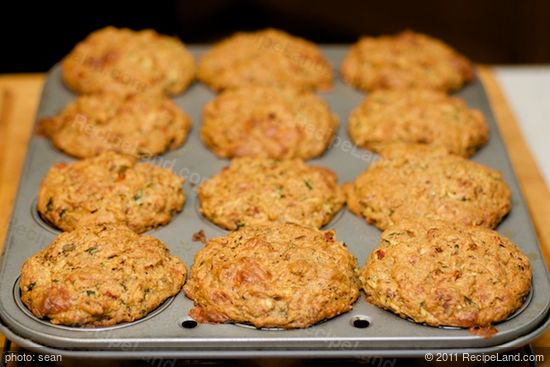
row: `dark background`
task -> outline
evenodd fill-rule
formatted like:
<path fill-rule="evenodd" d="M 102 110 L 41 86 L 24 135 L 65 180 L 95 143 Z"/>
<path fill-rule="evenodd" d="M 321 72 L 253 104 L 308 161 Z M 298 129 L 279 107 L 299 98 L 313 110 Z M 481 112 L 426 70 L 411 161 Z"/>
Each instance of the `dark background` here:
<path fill-rule="evenodd" d="M 270 26 L 279 28 L 320 43 L 352 43 L 362 34 L 375 35 L 397 32 L 409 28 L 441 38 L 478 63 L 550 63 L 550 0 L 466 0 L 460 1 L 406 0 L 336 0 L 330 1 L 316 0 L 210 0 L 188 1 L 183 0 L 145 3 L 86 1 L 57 4 L 50 2 L 33 3 L 23 2 L 12 4 L 5 2 L 0 6 L 0 73 L 45 71 L 71 50 L 72 46 L 93 30 L 109 25 L 138 29 L 153 28 L 162 33 L 179 36 L 185 43 L 199 43 L 212 42 L 239 30 L 253 30 Z"/>

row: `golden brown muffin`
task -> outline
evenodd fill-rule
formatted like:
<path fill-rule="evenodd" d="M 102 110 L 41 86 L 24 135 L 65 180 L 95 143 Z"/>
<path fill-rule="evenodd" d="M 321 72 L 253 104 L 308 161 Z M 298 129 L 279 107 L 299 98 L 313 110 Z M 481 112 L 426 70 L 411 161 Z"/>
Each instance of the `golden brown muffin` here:
<path fill-rule="evenodd" d="M 250 324 L 260 328 L 278 327 L 287 329 L 304 328 L 350 310 L 358 297 L 360 284 L 356 274 L 358 267 L 356 260 L 341 242 L 336 241 L 334 231 L 320 231 L 314 228 L 291 224 L 264 224 L 246 227 L 222 237 L 211 239 L 195 257 L 188 282 L 184 289 L 187 296 L 196 304 L 189 315 L 199 322 L 218 323 L 230 322 Z"/>
<path fill-rule="evenodd" d="M 133 31 L 125 28 L 119 29 L 112 27 L 106 27 L 92 33 L 83 41 L 78 44 L 62 61 L 63 79 L 67 86 L 78 93 L 87 93 L 110 92 L 120 94 L 134 94 L 150 90 L 170 95 L 174 95 L 183 91 L 191 82 L 195 76 L 196 66 L 193 57 L 185 47 L 177 38 L 161 35 L 152 30 Z"/>
<path fill-rule="evenodd" d="M 332 73 L 331 66 L 315 44 L 282 31 L 273 29 L 266 29 L 257 32 L 237 33 L 231 37 L 217 44 L 200 59 L 198 71 L 198 78 L 216 91 L 231 88 L 246 86 L 259 86 L 288 87 L 312 90 L 317 89 L 326 90 L 332 87 Z"/>
<path fill-rule="evenodd" d="M 97 225 L 80 227 L 76 231 L 62 233 L 45 248 L 25 261 L 22 268 L 20 281 L 21 299 L 36 317 L 48 319 L 51 323 L 64 325 L 98 327 L 133 321 L 142 318 L 162 304 L 166 299 L 178 293 L 184 283 L 186 272 L 185 265 L 175 256 L 170 255 L 168 248 L 158 239 L 148 236 L 140 236 L 123 225 Z"/>
<path fill-rule="evenodd" d="M 276 159 L 293 158 L 309 159 L 321 155 L 332 141 L 339 124 L 337 116 L 331 113 L 327 104 L 319 97 L 311 93 L 292 90 L 267 87 L 245 87 L 234 90 L 227 90 L 204 106 L 201 136 L 205 144 L 219 157 L 226 158 L 245 156 L 267 157 Z"/>
<path fill-rule="evenodd" d="M 418 154 L 414 153 L 379 160 L 374 163 L 353 182 L 344 186 L 349 210 L 355 214 L 363 217 L 370 223 L 382 229 L 406 219 L 423 218 L 449 221 L 455 223 L 495 228 L 511 208 L 511 192 L 499 172 L 475 162 L 454 155 L 434 154 Z"/>
<path fill-rule="evenodd" d="M 236 158 L 219 174 L 209 179 L 200 186 L 198 192 L 201 213 L 212 222 L 224 228 L 231 230 L 250 225 L 269 222 L 301 224 L 318 228 L 328 223 L 341 208 L 345 201 L 344 194 L 338 184 L 336 175 L 329 169 L 308 165 L 300 160 L 288 160 L 278 161 L 261 158 Z"/>
<path fill-rule="evenodd" d="M 352 46 L 341 66 L 341 74 L 345 81 L 356 88 L 366 91 L 381 89 L 401 89 L 420 88 L 433 89 L 441 91 L 450 91 L 459 89 L 464 84 L 472 80 L 474 73 L 470 62 L 463 56 L 441 41 L 426 35 L 409 31 L 405 31 L 396 35 L 375 37 L 362 37 L 359 42 Z"/>
<path fill-rule="evenodd" d="M 179 147 L 185 140 L 191 126 L 191 120 L 171 99 L 158 94 L 142 94 L 130 96 L 121 96 L 113 94 L 96 94 L 81 96 L 67 106 L 59 115 L 42 119 L 39 124 L 39 131 L 50 138 L 56 147 L 66 153 L 79 158 L 92 157 L 106 151 L 114 151 L 141 157 L 151 157 Z"/>
<path fill-rule="evenodd" d="M 167 169 L 144 163 L 139 163 L 133 157 L 112 152 L 107 152 L 97 157 L 83 160 L 71 164 L 59 163 L 51 168 L 41 183 L 37 204 L 37 208 L 41 216 L 52 225 L 65 231 L 73 230 L 79 226 L 89 224 L 122 223 L 138 233 L 168 223 L 173 215 L 181 210 L 185 201 L 185 195 L 182 187 L 184 180 Z"/>
<path fill-rule="evenodd" d="M 426 220 L 404 221 L 383 231 L 379 247 L 371 253 L 360 275 L 368 302 L 389 310 L 404 318 L 410 318 L 416 322 L 434 326 L 485 327 L 505 319 L 522 306 L 531 286 L 531 268 L 528 259 L 511 241 L 492 230 L 480 227 L 465 226 L 453 223 Z"/>
<path fill-rule="evenodd" d="M 353 110 L 349 118 L 348 131 L 354 143 L 359 146 L 377 152 L 385 146 L 397 143 L 415 143 L 444 148 L 451 153 L 466 157 L 473 155 L 477 149 L 485 144 L 488 140 L 489 131 L 482 113 L 477 110 L 469 109 L 463 101 L 455 97 L 450 97 L 441 92 L 426 90 L 381 90 L 370 93 L 367 97 L 358 107 Z"/>

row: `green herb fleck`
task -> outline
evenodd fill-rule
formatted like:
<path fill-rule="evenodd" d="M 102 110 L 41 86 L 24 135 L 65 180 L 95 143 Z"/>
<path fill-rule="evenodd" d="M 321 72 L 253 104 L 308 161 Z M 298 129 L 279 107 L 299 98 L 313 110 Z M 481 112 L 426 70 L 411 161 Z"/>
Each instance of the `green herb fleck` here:
<path fill-rule="evenodd" d="M 310 190 L 314 189 L 313 188 L 312 184 L 307 180 L 304 180 L 304 183 L 306 187 Z"/>
<path fill-rule="evenodd" d="M 125 172 L 129 167 L 125 165 L 122 165 L 117 167 L 117 172 L 120 176 L 120 174 L 124 174 Z"/>
<path fill-rule="evenodd" d="M 52 211 L 53 209 L 53 199 L 54 198 L 50 197 L 47 202 L 46 207 L 46 212 Z"/>
<path fill-rule="evenodd" d="M 133 200 L 135 201 L 139 201 L 143 196 L 143 189 L 141 189 L 133 196 Z"/>
<path fill-rule="evenodd" d="M 89 253 L 91 255 L 95 254 L 98 250 L 97 247 L 91 247 L 85 250 L 85 251 Z"/>
<path fill-rule="evenodd" d="M 75 245 L 72 243 L 68 244 L 66 244 L 62 247 L 62 251 L 65 252 L 73 251 L 75 249 Z"/>
<path fill-rule="evenodd" d="M 89 296 L 95 296 L 96 294 L 96 292 L 92 290 L 86 290 L 86 294 Z"/>

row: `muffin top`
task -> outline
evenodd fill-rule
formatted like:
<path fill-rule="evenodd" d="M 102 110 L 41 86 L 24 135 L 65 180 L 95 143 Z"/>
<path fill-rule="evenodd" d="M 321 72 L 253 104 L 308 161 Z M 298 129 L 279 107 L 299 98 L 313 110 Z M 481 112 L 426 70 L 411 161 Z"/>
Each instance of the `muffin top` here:
<path fill-rule="evenodd" d="M 168 298 L 178 293 L 184 283 L 186 272 L 184 264 L 176 257 L 171 255 L 166 246 L 159 240 L 149 236 L 139 235 L 122 225 L 93 225 L 80 227 L 74 231 L 60 234 L 45 248 L 26 260 L 22 267 L 20 281 L 21 299 L 36 317 L 49 319 L 53 324 L 96 327 L 108 326 L 140 319 L 155 309 Z"/>
<path fill-rule="evenodd" d="M 464 84 L 472 80 L 474 73 L 470 62 L 463 56 L 441 41 L 426 35 L 409 31 L 405 31 L 395 35 L 375 37 L 363 37 L 351 47 L 341 66 L 341 74 L 345 81 L 356 88 L 366 91 L 381 89 L 433 89 L 441 91 L 450 91 L 459 89 Z"/>
<path fill-rule="evenodd" d="M 291 87 L 295 89 L 316 90 L 325 90 L 332 87 L 332 73 L 331 66 L 315 44 L 276 29 L 266 29 L 255 32 L 239 32 L 217 44 L 200 59 L 198 73 L 199 79 L 217 91 L 246 86 Z"/>
<path fill-rule="evenodd" d="M 398 156 L 387 153 L 391 158 L 384 158 L 375 162 L 353 182 L 346 184 L 344 188 L 347 198 L 347 204 L 350 211 L 365 218 L 368 222 L 382 229 L 406 219 L 422 217 L 441 220 L 468 225 L 474 225 L 495 228 L 511 208 L 511 191 L 499 172 L 483 165 L 454 155 L 430 153 L 424 154 L 418 149 L 413 148 L 412 152 Z M 407 149 L 402 147 L 399 148 L 402 153 Z"/>
<path fill-rule="evenodd" d="M 64 83 L 75 92 L 86 94 L 102 92 L 108 92 L 127 95 L 152 91 L 169 95 L 174 95 L 183 91 L 191 82 L 195 76 L 196 66 L 193 57 L 183 44 L 177 38 L 161 35 L 151 29 L 136 31 L 124 28 L 120 29 L 110 26 L 91 33 L 86 39 L 79 43 L 75 47 L 61 62 Z"/>
<path fill-rule="evenodd" d="M 182 187 L 184 180 L 167 169 L 146 163 L 139 163 L 136 158 L 112 152 L 106 152 L 97 157 L 86 159 L 69 164 L 59 163 L 53 166 L 42 181 L 38 195 L 37 208 L 42 218 L 59 229 L 69 231 L 86 224 L 120 223 L 126 225 L 136 232 L 142 232 L 169 222 L 174 214 L 181 210 L 185 201 L 185 195 Z"/>
<path fill-rule="evenodd" d="M 159 94 L 146 93 L 129 96 L 123 96 L 111 93 L 100 93 L 98 94 L 81 96 L 67 106 L 56 116 L 43 118 L 38 125 L 39 132 L 48 137 L 58 149 L 72 156 L 79 158 L 92 157 L 106 151 L 114 151 L 145 158 L 158 155 L 182 145 L 186 138 L 191 126 L 191 121 L 188 115 L 177 107 L 173 101 L 166 97 Z"/>
<path fill-rule="evenodd" d="M 200 186 L 198 192 L 201 213 L 214 223 L 226 229 L 234 230 L 247 225 L 270 222 L 302 224 L 318 228 L 328 223 L 341 208 L 345 200 L 343 192 L 338 184 L 336 175 L 329 169 L 308 165 L 300 160 L 285 160 L 279 161 L 262 158 L 250 158 L 246 157 L 233 159 L 229 166 L 217 175 L 212 177 Z"/>
<path fill-rule="evenodd" d="M 379 246 L 372 252 L 360 274 L 367 297 L 367 301 L 416 322 L 434 326 L 485 327 L 506 319 L 523 304 L 531 286 L 531 268 L 527 257 L 510 240 L 487 228 L 466 226 L 455 223 L 427 220 L 407 220 L 391 226 L 382 233 Z"/>
<path fill-rule="evenodd" d="M 277 159 L 293 158 L 310 159 L 322 155 L 332 141 L 339 124 L 337 116 L 332 113 L 327 105 L 320 97 L 308 92 L 268 87 L 244 87 L 238 89 L 225 91 L 204 106 L 201 133 L 202 140 L 218 157 L 227 158 L 246 156 L 263 157 Z"/>
<path fill-rule="evenodd" d="M 357 262 L 342 243 L 335 240 L 335 231 L 323 231 L 294 224 L 275 224 L 271 223 L 246 227 L 222 237 L 212 239 L 196 255 L 188 283 L 184 288 L 186 295 L 196 303 L 190 314 L 198 322 L 222 323 L 226 322 L 250 324 L 259 328 L 304 328 L 350 310 L 359 295 L 359 282 L 356 276 Z"/>
<path fill-rule="evenodd" d="M 466 157 L 473 155 L 476 151 L 488 141 L 489 130 L 481 112 L 469 108 L 461 99 L 448 96 L 444 93 L 430 90 L 380 90 L 370 93 L 360 105 L 353 110 L 349 118 L 348 131 L 354 143 L 359 146 L 379 153 L 383 147 L 397 143 L 405 143 L 422 144 L 436 148 L 442 148 L 451 153 Z"/>

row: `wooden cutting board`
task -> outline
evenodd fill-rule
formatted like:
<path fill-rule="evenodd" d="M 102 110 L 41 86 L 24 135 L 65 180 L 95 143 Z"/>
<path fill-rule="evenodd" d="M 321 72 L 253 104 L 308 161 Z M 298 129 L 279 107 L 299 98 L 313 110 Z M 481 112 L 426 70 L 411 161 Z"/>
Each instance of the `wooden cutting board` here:
<path fill-rule="evenodd" d="M 0 249 L 2 248 L 25 154 L 32 128 L 42 86 L 45 80 L 45 74 L 21 74 L 19 75 L 0 75 Z M 500 88 L 492 70 L 486 66 L 478 66 L 478 73 L 488 93 L 495 116 L 506 144 L 527 205 L 536 228 L 537 233 L 547 264 L 550 264 L 550 192 L 524 140 L 514 115 Z M 540 348 L 550 349 L 550 331 L 548 331 L 533 342 L 533 346 L 541 352 Z M 550 354 L 546 354 L 545 362 L 539 366 L 550 366 Z M 0 335 L 0 344 L 3 344 L 4 337 Z"/>

